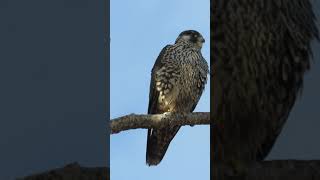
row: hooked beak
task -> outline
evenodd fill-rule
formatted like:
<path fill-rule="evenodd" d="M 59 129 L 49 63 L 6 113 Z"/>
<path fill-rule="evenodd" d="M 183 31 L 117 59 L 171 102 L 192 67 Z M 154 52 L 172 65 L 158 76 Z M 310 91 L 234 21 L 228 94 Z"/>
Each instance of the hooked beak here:
<path fill-rule="evenodd" d="M 205 43 L 205 39 L 202 37 L 200 37 L 199 40 L 201 43 Z"/>
<path fill-rule="evenodd" d="M 206 40 L 202 37 L 198 37 L 198 41 L 197 44 L 201 49 L 203 45 L 203 44 L 205 41 Z"/>

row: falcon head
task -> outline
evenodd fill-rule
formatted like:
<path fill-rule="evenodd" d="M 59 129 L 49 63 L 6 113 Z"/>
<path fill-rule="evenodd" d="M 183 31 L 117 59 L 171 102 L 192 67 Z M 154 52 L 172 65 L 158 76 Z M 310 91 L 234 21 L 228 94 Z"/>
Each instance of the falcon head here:
<path fill-rule="evenodd" d="M 205 41 L 205 40 L 202 35 L 198 32 L 194 30 L 187 30 L 182 32 L 181 32 L 177 39 L 175 43 L 181 42 L 183 42 L 181 41 L 186 42 L 192 45 L 197 48 L 201 49 L 203 44 Z"/>

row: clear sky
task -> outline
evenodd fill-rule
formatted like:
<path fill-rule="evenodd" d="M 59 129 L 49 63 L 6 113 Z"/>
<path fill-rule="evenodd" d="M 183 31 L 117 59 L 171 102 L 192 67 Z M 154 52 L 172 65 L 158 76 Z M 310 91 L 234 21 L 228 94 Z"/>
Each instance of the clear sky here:
<path fill-rule="evenodd" d="M 209 64 L 210 34 L 210 1 L 208 0 L 133 0 L 111 0 L 111 42 L 110 99 L 111 118 L 113 118 L 132 113 L 145 114 L 147 111 L 151 69 L 155 61 L 161 50 L 165 45 L 174 43 L 179 33 L 185 30 L 192 29 L 199 31 L 205 38 L 206 42 L 202 50 L 203 55 Z M 194 179 L 209 180 L 210 171 L 210 162 L 209 158 L 210 149 L 209 126 L 182 127 L 171 143 L 167 152 L 161 163 L 155 167 L 148 167 L 145 162 L 145 158 L 147 130 L 132 130 L 111 136 L 110 146 L 110 152 L 111 180 L 122 180 L 129 179 L 144 180 L 149 179 L 158 180 L 183 179 L 188 180 Z M 209 88 L 210 84 L 208 83 L 201 99 L 195 111 L 209 111 L 210 107 L 210 96 Z"/>

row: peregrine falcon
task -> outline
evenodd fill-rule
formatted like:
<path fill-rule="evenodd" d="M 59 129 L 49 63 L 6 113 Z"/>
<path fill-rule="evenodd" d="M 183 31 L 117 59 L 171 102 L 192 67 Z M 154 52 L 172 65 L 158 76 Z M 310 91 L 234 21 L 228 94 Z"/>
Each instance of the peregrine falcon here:
<path fill-rule="evenodd" d="M 314 38 L 318 38 L 318 31 L 315 23 L 315 19 L 310 1 L 306 0 L 293 1 L 289 0 L 218 0 L 211 4 L 211 23 L 213 28 L 211 34 L 213 44 L 211 51 L 212 67 L 214 72 L 212 78 L 213 82 L 211 112 L 216 121 L 216 125 L 213 129 L 211 138 L 215 148 L 210 152 L 217 153 L 210 156 L 217 162 L 230 162 L 234 161 L 249 162 L 263 160 L 269 153 L 288 117 L 298 95 L 302 91 L 304 73 L 310 68 L 311 49 L 310 43 Z"/>
<path fill-rule="evenodd" d="M 194 110 L 200 98 L 207 80 L 208 66 L 206 61 L 201 54 L 201 50 L 202 46 L 205 41 L 203 37 L 198 31 L 191 30 L 181 32 L 174 44 L 165 46 L 160 53 L 152 69 L 149 99 L 148 114 L 161 114 L 166 112 L 189 113 Z M 159 164 L 163 158 L 171 141 L 179 130 L 180 126 L 170 128 L 152 129 L 148 129 L 146 156 L 146 163 L 150 166 Z"/>

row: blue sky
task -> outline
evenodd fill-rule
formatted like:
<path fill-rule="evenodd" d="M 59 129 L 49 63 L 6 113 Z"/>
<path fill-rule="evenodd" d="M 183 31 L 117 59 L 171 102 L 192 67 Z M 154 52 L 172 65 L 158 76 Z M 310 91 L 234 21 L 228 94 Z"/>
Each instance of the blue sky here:
<path fill-rule="evenodd" d="M 210 34 L 210 0 L 146 0 L 111 0 L 111 42 L 110 99 L 110 104 L 111 118 L 114 118 L 132 113 L 143 114 L 147 113 L 151 69 L 155 60 L 164 46 L 173 43 L 180 32 L 184 30 L 193 29 L 199 31 L 205 38 L 206 42 L 202 50 L 203 55 L 209 64 Z M 172 179 L 199 179 L 204 180 L 209 179 L 210 159 L 210 149 L 209 126 L 198 126 L 190 127 L 184 126 L 178 133 L 171 143 L 167 152 L 161 163 L 155 167 L 148 167 L 145 162 L 145 157 L 147 130 L 142 129 L 127 131 L 116 135 L 112 135 L 110 141 L 110 154 L 111 180 L 120 180 L 133 179 L 140 180 L 151 179 L 155 180 Z M 195 111 L 209 111 L 210 107 L 209 88 L 209 81 L 203 95 Z"/>

